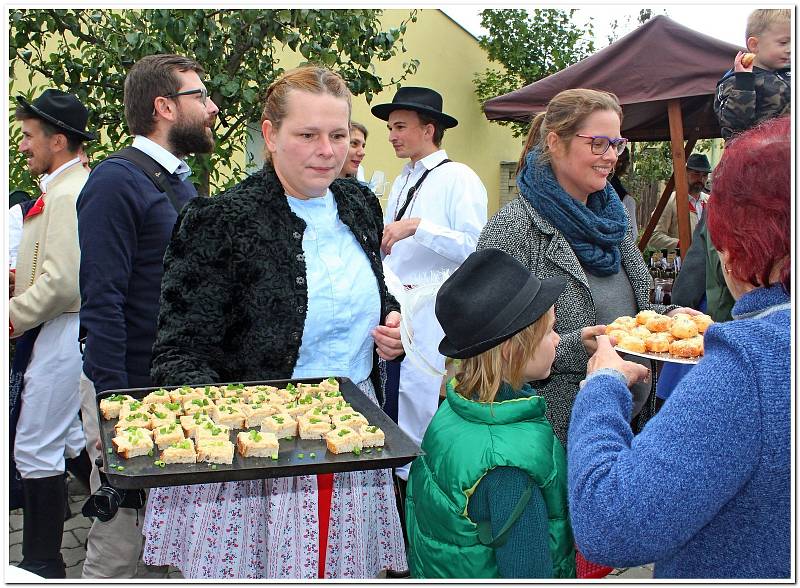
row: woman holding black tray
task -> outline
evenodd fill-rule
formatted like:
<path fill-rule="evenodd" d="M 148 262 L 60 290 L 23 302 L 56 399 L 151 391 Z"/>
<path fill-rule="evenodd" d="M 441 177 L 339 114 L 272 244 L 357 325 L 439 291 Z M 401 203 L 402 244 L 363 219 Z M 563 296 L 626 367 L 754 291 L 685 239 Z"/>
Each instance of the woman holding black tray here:
<path fill-rule="evenodd" d="M 399 306 L 385 288 L 379 252 L 382 224 L 378 201 L 365 186 L 337 179 L 349 151 L 350 93 L 341 77 L 325 68 L 304 67 L 286 73 L 268 88 L 262 122 L 268 160 L 262 170 L 214 198 L 198 199 L 185 207 L 165 258 L 158 334 L 153 352 L 152 376 L 159 385 L 169 385 L 347 376 L 373 401 L 382 396 L 377 370 L 377 356 L 390 360 L 403 353 L 399 332 Z M 144 562 L 153 565 L 174 565 L 188 578 L 375 578 L 381 569 L 407 569 L 401 528 L 389 469 L 332 474 L 159 488 L 151 490 L 143 530 L 145 537 Z"/>

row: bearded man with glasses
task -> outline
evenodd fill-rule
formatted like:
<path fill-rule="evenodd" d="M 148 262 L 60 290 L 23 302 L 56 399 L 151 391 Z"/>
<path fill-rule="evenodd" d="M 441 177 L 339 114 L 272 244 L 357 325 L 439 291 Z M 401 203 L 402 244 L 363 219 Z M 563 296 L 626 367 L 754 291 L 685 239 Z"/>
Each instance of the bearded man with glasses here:
<path fill-rule="evenodd" d="M 124 89 L 125 118 L 133 141 L 131 147 L 107 158 L 93 170 L 77 201 L 79 239 L 81 250 L 80 277 L 81 308 L 80 318 L 84 355 L 81 389 L 82 414 L 88 450 L 93 462 L 100 453 L 96 394 L 109 390 L 152 386 L 150 371 L 151 351 L 155 338 L 164 254 L 181 207 L 197 195 L 185 157 L 195 153 L 210 153 L 214 147 L 213 127 L 218 110 L 200 79 L 204 69 L 195 61 L 179 55 L 150 55 L 135 63 L 126 77 Z M 89 532 L 83 578 L 132 578 L 135 574 L 143 539 L 137 511 L 123 507 L 106 523 L 96 518 Z M 90 481 L 93 494 L 101 486 L 96 465 Z"/>

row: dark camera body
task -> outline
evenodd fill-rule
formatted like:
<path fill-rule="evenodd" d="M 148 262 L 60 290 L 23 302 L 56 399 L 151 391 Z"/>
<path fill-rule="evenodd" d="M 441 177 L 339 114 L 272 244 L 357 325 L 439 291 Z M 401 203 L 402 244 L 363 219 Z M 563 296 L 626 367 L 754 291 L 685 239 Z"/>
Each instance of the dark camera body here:
<path fill-rule="evenodd" d="M 127 490 L 116 488 L 110 485 L 106 476 L 100 470 L 101 487 L 88 498 L 82 509 L 82 514 L 87 517 L 97 517 L 101 522 L 106 522 L 115 516 L 119 508 L 141 509 L 144 505 L 146 498 L 144 489 Z"/>

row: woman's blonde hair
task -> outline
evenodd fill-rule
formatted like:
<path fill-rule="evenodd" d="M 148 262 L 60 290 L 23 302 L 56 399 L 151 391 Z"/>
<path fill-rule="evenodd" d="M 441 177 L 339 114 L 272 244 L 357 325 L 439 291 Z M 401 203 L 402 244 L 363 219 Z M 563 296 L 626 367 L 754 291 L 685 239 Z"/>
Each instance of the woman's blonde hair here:
<path fill-rule="evenodd" d="M 462 360 L 455 377 L 457 381 L 455 391 L 467 399 L 483 402 L 492 402 L 504 381 L 517 391 L 523 386 L 523 369 L 548 331 L 550 312 L 544 314 L 532 324 L 505 341 L 479 355 Z M 505 343 L 508 343 L 508 358 L 503 358 L 502 349 Z"/>
<path fill-rule="evenodd" d="M 547 145 L 547 134 L 553 132 L 557 134 L 561 140 L 569 144 L 588 116 L 598 111 L 613 111 L 619 116 L 621 124 L 623 115 L 617 96 L 609 92 L 587 89 L 570 89 L 561 92 L 551 99 L 545 112 L 537 114 L 533 120 L 517 168 L 517 174 L 522 169 L 527 155 L 534 147 L 539 146 L 541 150 L 539 161 L 543 163 L 551 161 L 551 155 Z"/>
<path fill-rule="evenodd" d="M 262 114 L 261 123 L 268 119 L 275 129 L 279 129 L 287 113 L 289 104 L 289 93 L 292 89 L 313 94 L 328 94 L 347 101 L 348 109 L 348 120 L 347 127 L 350 127 L 350 114 L 352 109 L 351 94 L 344 79 L 337 73 L 323 67 L 310 65 L 300 67 L 287 71 L 272 83 L 266 92 L 264 108 Z M 265 159 L 270 160 L 270 154 L 265 149 Z"/>

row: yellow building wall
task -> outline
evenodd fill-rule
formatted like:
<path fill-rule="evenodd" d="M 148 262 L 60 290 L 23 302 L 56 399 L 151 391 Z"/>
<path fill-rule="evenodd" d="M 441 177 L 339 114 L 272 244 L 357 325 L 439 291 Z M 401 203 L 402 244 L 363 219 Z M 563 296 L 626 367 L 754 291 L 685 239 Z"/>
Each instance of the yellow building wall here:
<path fill-rule="evenodd" d="M 514 138 L 510 129 L 487 121 L 475 96 L 473 80 L 475 73 L 483 71 L 491 65 L 484 50 L 479 47 L 477 39 L 439 10 L 423 9 L 418 11 L 418 21 L 408 26 L 405 41 L 408 52 L 400 55 L 387 64 L 381 63 L 376 68 L 381 78 L 398 77 L 403 60 L 414 58 L 421 60 L 416 73 L 403 81 L 401 85 L 430 87 L 443 95 L 443 110 L 460 121 L 458 126 L 445 132 L 442 144 L 450 159 L 464 163 L 473 169 L 483 181 L 488 193 L 488 213 L 490 217 L 499 207 L 500 179 L 500 162 L 504 160 L 516 161 L 522 148 L 522 138 Z M 408 160 L 398 160 L 389 142 L 386 123 L 371 114 L 370 106 L 391 102 L 396 90 L 393 86 L 376 95 L 368 105 L 364 96 L 355 97 L 353 105 L 353 119 L 365 124 L 370 132 L 363 166 L 368 180 L 375 170 L 383 170 L 390 184 Z M 392 9 L 385 11 L 382 22 L 388 27 L 398 25 L 401 20 L 408 17 L 408 10 Z"/>

